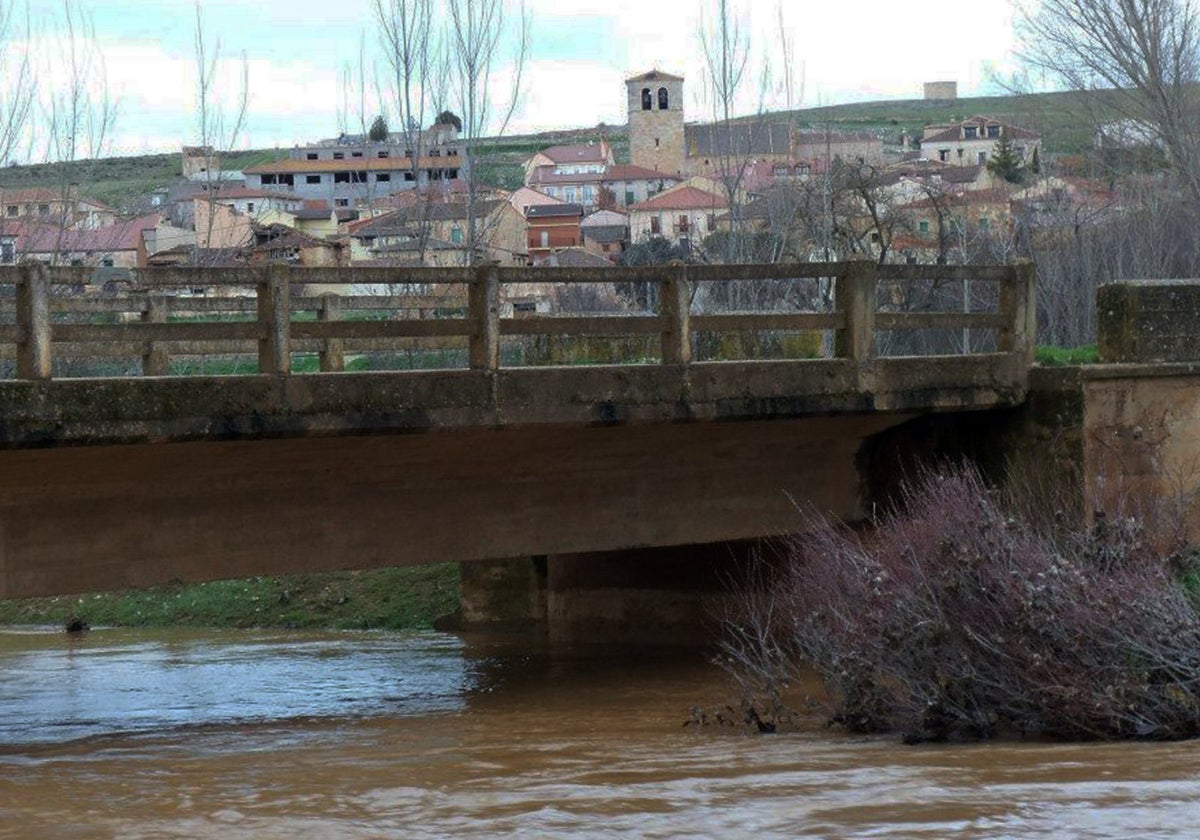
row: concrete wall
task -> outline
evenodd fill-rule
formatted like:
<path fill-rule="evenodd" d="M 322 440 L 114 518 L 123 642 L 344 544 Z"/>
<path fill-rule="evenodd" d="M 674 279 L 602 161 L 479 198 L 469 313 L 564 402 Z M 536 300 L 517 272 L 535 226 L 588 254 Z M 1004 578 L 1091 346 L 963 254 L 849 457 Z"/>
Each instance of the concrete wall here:
<path fill-rule="evenodd" d="M 907 418 L 898 414 L 759 422 L 521 428 L 411 434 L 12 450 L 0 453 L 0 598 L 55 594 L 256 575 L 617 550 L 727 541 L 787 532 L 795 526 L 794 500 L 851 519 L 863 516 L 862 489 L 855 461 L 862 439 Z"/>

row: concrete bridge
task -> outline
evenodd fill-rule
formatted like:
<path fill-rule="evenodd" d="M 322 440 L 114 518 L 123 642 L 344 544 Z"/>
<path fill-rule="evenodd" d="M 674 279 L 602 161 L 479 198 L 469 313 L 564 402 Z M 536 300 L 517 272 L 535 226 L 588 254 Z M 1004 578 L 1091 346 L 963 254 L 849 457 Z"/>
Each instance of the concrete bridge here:
<path fill-rule="evenodd" d="M 82 291 L 87 272 L 30 265 L 1 270 L 0 359 L 12 377 L 0 381 L 0 597 L 62 594 L 185 581 L 448 561 L 492 561 L 463 567 L 468 617 L 497 617 L 496 592 L 517 587 L 515 615 L 538 613 L 557 558 L 575 581 L 599 575 L 600 557 L 664 556 L 664 575 L 676 575 L 682 556 L 671 547 L 750 540 L 794 530 L 796 504 L 812 504 L 848 519 L 862 518 L 890 478 L 878 453 L 887 431 L 925 415 L 960 419 L 1004 414 L 1027 399 L 1033 344 L 1033 266 L 884 266 L 848 263 L 581 270 L 515 269 L 149 270 L 119 292 Z M 345 372 L 368 353 L 387 364 L 406 359 L 461 368 Z M 203 364 L 229 366 L 240 357 L 252 371 L 242 375 L 202 375 Z M 296 371 L 307 353 L 319 360 L 314 373 Z M 558 295 L 554 312 L 538 312 L 538 301 Z M 590 354 L 610 363 L 562 364 Z"/>

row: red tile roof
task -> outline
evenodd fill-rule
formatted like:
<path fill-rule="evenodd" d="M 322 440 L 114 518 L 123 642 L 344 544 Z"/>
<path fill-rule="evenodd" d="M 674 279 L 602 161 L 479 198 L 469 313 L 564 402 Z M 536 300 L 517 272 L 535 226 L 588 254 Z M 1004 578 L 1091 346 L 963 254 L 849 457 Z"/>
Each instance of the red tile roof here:
<path fill-rule="evenodd" d="M 540 154 L 548 158 L 556 164 L 575 163 L 606 163 L 612 150 L 605 141 L 600 143 L 587 143 L 553 146 L 541 150 Z"/>
<path fill-rule="evenodd" d="M 631 211 L 678 210 L 701 209 L 723 209 L 727 207 L 726 199 L 718 195 L 690 186 L 684 186 L 666 191 L 648 200 L 631 206 Z"/>

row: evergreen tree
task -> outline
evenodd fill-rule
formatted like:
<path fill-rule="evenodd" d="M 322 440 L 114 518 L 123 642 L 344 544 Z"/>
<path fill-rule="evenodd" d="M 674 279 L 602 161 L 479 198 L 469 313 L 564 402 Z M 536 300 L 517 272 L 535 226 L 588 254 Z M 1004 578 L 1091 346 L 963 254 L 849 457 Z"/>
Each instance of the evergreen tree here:
<path fill-rule="evenodd" d="M 987 163 L 987 167 L 990 172 L 1001 177 L 1011 183 L 1020 183 L 1023 176 L 1023 170 L 1022 163 L 1012 146 L 1011 142 L 1006 135 L 1002 135 L 996 142 L 992 157 Z"/>
<path fill-rule="evenodd" d="M 369 140 L 373 142 L 387 142 L 389 135 L 389 129 L 385 119 L 382 115 L 378 115 L 371 125 L 368 134 Z"/>
<path fill-rule="evenodd" d="M 440 113 L 435 120 L 436 124 L 441 124 L 454 125 L 456 129 L 460 132 L 462 131 L 462 120 L 455 114 L 451 111 L 447 110 Z"/>
<path fill-rule="evenodd" d="M 1030 167 L 1030 171 L 1035 175 L 1040 174 L 1040 163 L 1039 148 L 1035 146 L 1032 155 Z"/>

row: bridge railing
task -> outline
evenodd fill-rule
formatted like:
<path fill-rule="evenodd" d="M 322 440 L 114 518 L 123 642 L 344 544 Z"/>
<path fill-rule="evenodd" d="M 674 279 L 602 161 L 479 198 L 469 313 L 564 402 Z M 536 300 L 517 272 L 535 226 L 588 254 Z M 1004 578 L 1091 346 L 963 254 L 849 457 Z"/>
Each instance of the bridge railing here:
<path fill-rule="evenodd" d="M 880 266 L 868 261 L 820 263 L 567 269 L 502 267 L 377 269 L 263 267 L 231 269 L 185 268 L 131 271 L 130 290 L 89 290 L 90 269 L 51 267 L 31 263 L 0 269 L 0 363 L 6 361 L 17 379 L 42 380 L 64 375 L 96 375 L 96 361 L 134 358 L 141 375 L 170 374 L 173 359 L 251 353 L 258 373 L 291 374 L 294 353 L 314 353 L 322 372 L 345 371 L 348 355 L 416 350 L 435 366 L 494 370 L 516 364 L 560 364 L 565 358 L 554 353 L 505 355 L 505 343 L 513 340 L 638 338 L 642 348 L 635 361 L 681 366 L 703 361 L 763 358 L 748 342 L 703 343 L 702 336 L 814 335 L 803 355 L 868 366 L 877 358 L 901 355 L 1003 354 L 1025 365 L 1033 361 L 1033 265 L 971 266 Z M 605 289 L 586 306 L 572 305 L 567 290 L 586 287 Z M 69 360 L 90 362 L 76 371 L 63 364 Z M 551 297 L 561 304 L 541 307 Z"/>

